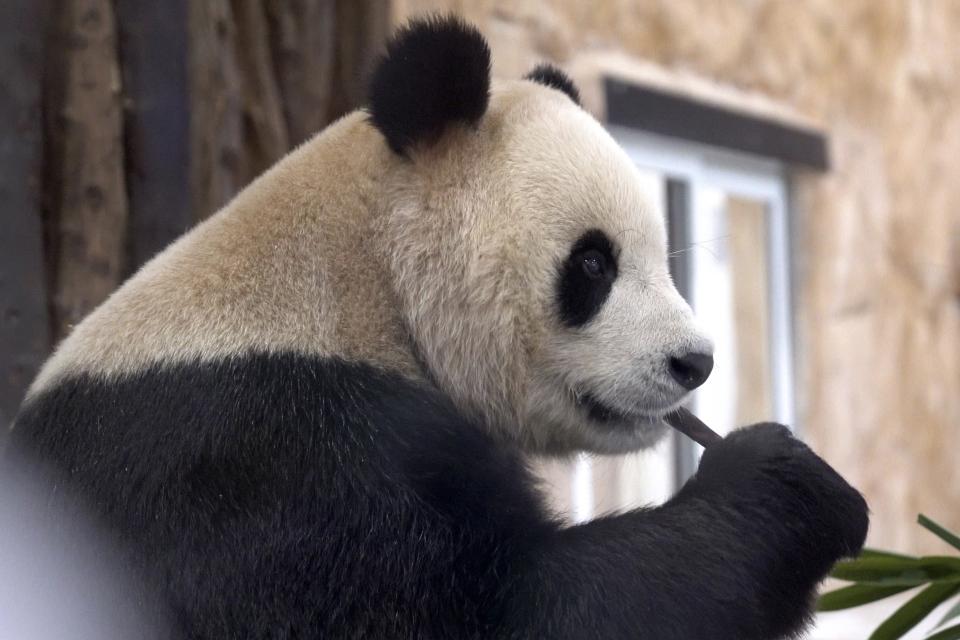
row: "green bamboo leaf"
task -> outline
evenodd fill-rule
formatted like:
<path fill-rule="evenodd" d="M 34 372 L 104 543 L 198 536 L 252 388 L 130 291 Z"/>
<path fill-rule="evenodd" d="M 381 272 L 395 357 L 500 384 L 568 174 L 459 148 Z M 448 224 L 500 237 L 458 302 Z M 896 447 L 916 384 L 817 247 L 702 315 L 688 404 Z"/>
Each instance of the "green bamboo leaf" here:
<path fill-rule="evenodd" d="M 830 576 L 844 581 L 869 584 L 880 586 L 915 586 L 934 581 L 960 581 L 960 558 L 941 556 L 930 556 L 919 558 L 870 557 L 838 562 Z"/>
<path fill-rule="evenodd" d="M 937 626 L 942 626 L 947 622 L 959 616 L 960 616 L 960 601 L 958 601 L 945 615 L 939 622 Z"/>
<path fill-rule="evenodd" d="M 900 638 L 922 620 L 941 603 L 960 589 L 960 584 L 952 583 L 936 583 L 928 586 L 904 604 L 888 618 L 874 631 L 868 640 L 896 640 Z"/>
<path fill-rule="evenodd" d="M 918 519 L 918 523 L 936 535 L 955 548 L 960 550 L 960 537 L 946 529 L 923 514 L 919 514 Z"/>
<path fill-rule="evenodd" d="M 879 558 L 885 558 L 905 560 L 917 560 L 917 557 L 865 547 L 862 550 L 857 559 Z"/>
<path fill-rule="evenodd" d="M 855 584 L 840 588 L 822 595 L 817 601 L 817 610 L 823 612 L 840 610 L 855 607 L 888 597 L 912 588 L 911 586 L 880 586 Z"/>
<path fill-rule="evenodd" d="M 952 627 L 938 631 L 932 635 L 926 636 L 926 640 L 960 640 L 960 624 Z"/>

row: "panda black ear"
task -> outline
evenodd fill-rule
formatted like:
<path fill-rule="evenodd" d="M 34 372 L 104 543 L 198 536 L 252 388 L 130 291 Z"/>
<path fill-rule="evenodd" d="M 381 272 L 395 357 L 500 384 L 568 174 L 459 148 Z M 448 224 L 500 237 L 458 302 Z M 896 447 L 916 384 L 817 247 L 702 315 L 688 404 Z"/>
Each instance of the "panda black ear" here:
<path fill-rule="evenodd" d="M 560 69 L 555 66 L 548 63 L 544 63 L 537 66 L 523 78 L 558 90 L 568 95 L 576 104 L 580 105 L 580 94 L 578 89 L 571 79 Z"/>
<path fill-rule="evenodd" d="M 370 90 L 370 114 L 372 122 L 383 134 L 394 153 L 403 154 L 412 144 L 436 139 L 449 124 L 456 122 L 475 124 L 485 113 L 489 100 L 490 78 L 490 52 L 486 41 L 476 29 L 455 16 L 433 16 L 412 21 L 398 32 L 387 45 L 386 52 L 374 72 Z"/>

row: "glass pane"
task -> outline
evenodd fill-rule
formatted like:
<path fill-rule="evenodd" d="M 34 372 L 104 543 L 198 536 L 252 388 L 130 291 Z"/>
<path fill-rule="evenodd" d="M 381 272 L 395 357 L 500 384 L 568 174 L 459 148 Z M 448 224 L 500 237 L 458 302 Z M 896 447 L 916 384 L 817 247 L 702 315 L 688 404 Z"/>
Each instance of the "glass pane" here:
<path fill-rule="evenodd" d="M 732 197 L 727 200 L 727 211 L 731 273 L 734 341 L 737 386 L 735 425 L 742 425 L 771 419 L 773 415 L 771 355 L 770 351 L 771 339 L 769 327 L 770 313 L 767 250 L 767 222 L 765 205 L 758 201 Z"/>
<path fill-rule="evenodd" d="M 692 212 L 690 259 L 692 270 L 692 301 L 695 312 L 715 340 L 715 367 L 712 375 L 696 394 L 694 411 L 708 424 L 722 434 L 737 426 L 773 418 L 772 372 L 768 270 L 769 258 L 767 205 L 763 201 L 732 195 L 718 189 L 703 187 Z"/>

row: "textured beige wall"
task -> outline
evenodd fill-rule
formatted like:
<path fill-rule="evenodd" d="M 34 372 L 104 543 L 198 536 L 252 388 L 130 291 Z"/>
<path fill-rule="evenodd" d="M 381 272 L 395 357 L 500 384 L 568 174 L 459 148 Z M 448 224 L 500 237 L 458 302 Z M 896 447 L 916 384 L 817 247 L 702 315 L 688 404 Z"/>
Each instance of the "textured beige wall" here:
<path fill-rule="evenodd" d="M 812 445 L 866 493 L 875 515 L 870 544 L 912 550 L 944 549 L 912 522 L 920 510 L 960 530 L 960 39 L 960 3 L 949 0 L 804 0 L 622 0 L 596 1 L 394 0 L 394 19 L 425 11 L 454 9 L 479 25 L 492 41 L 495 74 L 516 75 L 540 58 L 567 63 L 590 49 L 615 51 L 769 97 L 822 124 L 829 137 L 834 167 L 825 175 L 800 175 L 795 182 L 800 215 L 796 237 L 797 298 L 801 413 Z"/>

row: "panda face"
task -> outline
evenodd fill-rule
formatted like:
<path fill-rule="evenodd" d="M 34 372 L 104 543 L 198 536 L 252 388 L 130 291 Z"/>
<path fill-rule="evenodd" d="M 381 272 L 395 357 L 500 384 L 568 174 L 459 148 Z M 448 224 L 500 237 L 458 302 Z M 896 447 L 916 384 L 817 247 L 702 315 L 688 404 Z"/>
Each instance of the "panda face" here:
<path fill-rule="evenodd" d="M 664 218 L 642 190 L 634 165 L 601 125 L 562 92 L 527 80 L 495 85 L 487 112 L 475 128 L 449 132 L 443 141 L 411 152 L 400 168 L 391 195 L 393 237 L 388 244 L 399 294 L 405 299 L 406 321 L 429 376 L 465 408 L 475 411 L 534 451 L 561 453 L 582 449 L 603 452 L 621 452 L 653 445 L 667 429 L 660 417 L 677 407 L 710 370 L 712 345 L 695 323 L 690 308 L 676 291 L 668 272 Z"/>
<path fill-rule="evenodd" d="M 533 145 L 551 132 L 562 132 L 557 143 L 541 145 L 526 177 L 525 210 L 538 212 L 529 223 L 530 243 L 540 238 L 546 249 L 535 258 L 542 261 L 537 281 L 530 286 L 536 290 L 542 327 L 527 367 L 529 376 L 522 423 L 538 449 L 562 452 L 579 448 L 601 452 L 618 452 L 651 446 L 668 430 L 660 418 L 677 407 L 708 374 L 712 363 L 712 344 L 695 322 L 690 308 L 675 289 L 668 271 L 663 213 L 642 191 L 634 166 L 620 148 L 594 120 L 574 106 L 560 101 L 552 108 L 542 108 L 524 133 Z"/>

